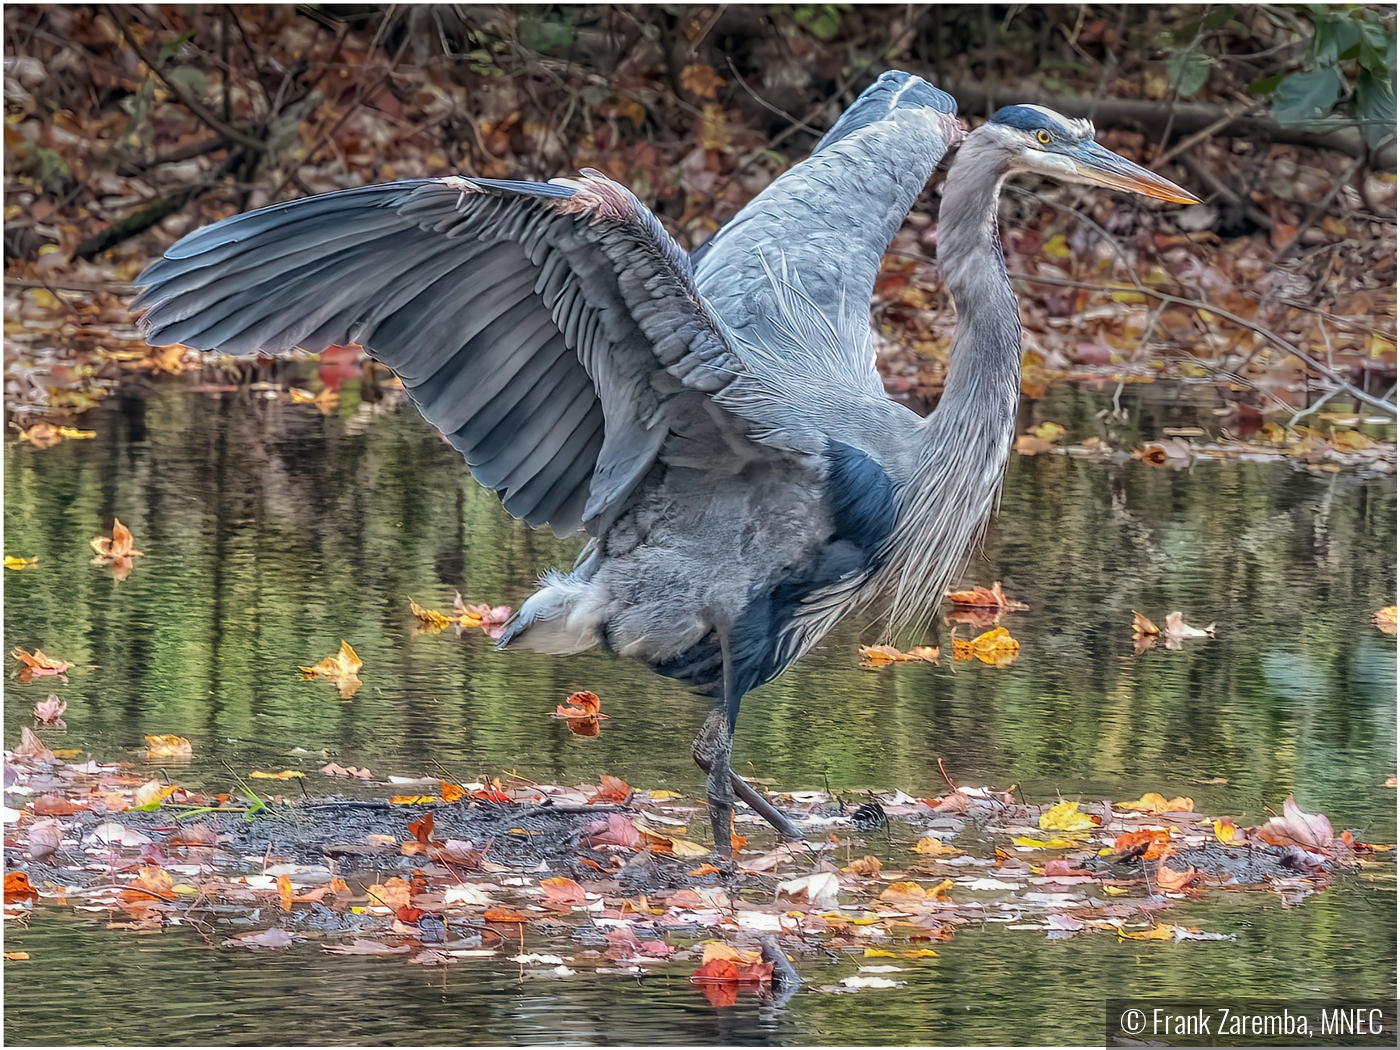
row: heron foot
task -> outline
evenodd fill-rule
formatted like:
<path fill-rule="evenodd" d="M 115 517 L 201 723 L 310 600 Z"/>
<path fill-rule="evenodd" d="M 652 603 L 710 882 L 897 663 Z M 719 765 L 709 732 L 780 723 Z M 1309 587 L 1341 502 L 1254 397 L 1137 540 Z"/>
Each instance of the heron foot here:
<path fill-rule="evenodd" d="M 723 709 L 716 709 L 710 714 L 693 743 L 692 753 L 697 765 L 707 773 L 707 796 L 716 851 L 728 857 L 730 850 L 724 845 L 730 841 L 732 804 L 736 796 L 773 826 L 783 840 L 791 842 L 803 841 L 803 834 L 793 823 L 754 788 L 736 775 L 730 767 L 731 736 L 727 717 Z"/>

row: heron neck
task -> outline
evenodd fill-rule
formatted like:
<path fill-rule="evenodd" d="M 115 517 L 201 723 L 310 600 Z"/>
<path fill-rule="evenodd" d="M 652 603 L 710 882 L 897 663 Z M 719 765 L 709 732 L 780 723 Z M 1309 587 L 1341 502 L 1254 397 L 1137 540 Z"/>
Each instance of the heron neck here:
<path fill-rule="evenodd" d="M 931 616 L 971 544 L 985 527 L 999 489 L 1012 439 L 1019 395 L 1021 330 L 1018 310 L 1004 263 L 996 219 L 997 200 L 1004 173 L 996 156 L 980 150 L 975 131 L 949 173 L 940 210 L 939 259 L 958 314 L 947 380 L 939 403 L 923 423 L 925 440 L 910 482 L 904 487 L 886 561 L 870 592 L 890 598 L 888 635 Z"/>

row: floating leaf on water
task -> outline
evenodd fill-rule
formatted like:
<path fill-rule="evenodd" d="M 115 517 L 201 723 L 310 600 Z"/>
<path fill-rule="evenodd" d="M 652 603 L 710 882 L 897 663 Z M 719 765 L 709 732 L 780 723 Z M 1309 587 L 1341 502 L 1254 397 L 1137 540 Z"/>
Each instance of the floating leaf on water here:
<path fill-rule="evenodd" d="M 148 759 L 176 757 L 186 757 L 192 755 L 192 745 L 188 739 L 172 734 L 145 736 Z"/>
<path fill-rule="evenodd" d="M 955 662 L 976 659 L 986 664 L 997 666 L 1006 666 L 1018 657 L 1020 645 L 1004 627 L 997 627 L 969 641 L 955 638 L 953 641 Z"/>
<path fill-rule="evenodd" d="M 1394 636 L 1397 632 L 1397 606 L 1391 606 L 1380 609 L 1373 614 L 1372 622 L 1381 632 Z"/>
<path fill-rule="evenodd" d="M 32 558 L 26 559 L 16 556 L 6 555 L 3 559 L 4 568 L 14 570 L 37 569 L 39 560 L 37 556 Z"/>
<path fill-rule="evenodd" d="M 1147 792 L 1137 800 L 1113 803 L 1117 808 L 1157 815 L 1170 812 L 1194 812 L 1194 801 L 1189 797 L 1175 797 L 1169 800 L 1157 792 Z"/>
<path fill-rule="evenodd" d="M 1021 611 L 1030 608 L 1024 603 L 1008 599 L 1003 592 L 1000 581 L 995 581 L 990 589 L 975 585 L 970 591 L 947 592 L 947 596 L 955 605 L 984 608 L 997 608 L 1010 611 Z"/>
<path fill-rule="evenodd" d="M 357 654 L 347 641 L 342 640 L 340 649 L 336 655 L 325 658 L 312 667 L 303 666 L 299 667 L 306 679 L 319 678 L 334 681 L 337 685 L 342 699 L 350 699 L 362 684 L 357 672 L 364 666 Z"/>
<path fill-rule="evenodd" d="M 1072 801 L 1061 801 L 1039 817 L 1039 827 L 1044 830 L 1074 832 L 1094 829 L 1100 826 L 1100 822 L 1087 815 L 1079 812 L 1079 803 Z"/>
<path fill-rule="evenodd" d="M 924 662 L 938 664 L 939 652 L 938 647 L 917 646 L 905 653 L 892 646 L 882 644 L 873 646 L 860 646 L 860 654 L 864 663 L 870 666 L 884 666 L 896 663 L 911 662 Z"/>

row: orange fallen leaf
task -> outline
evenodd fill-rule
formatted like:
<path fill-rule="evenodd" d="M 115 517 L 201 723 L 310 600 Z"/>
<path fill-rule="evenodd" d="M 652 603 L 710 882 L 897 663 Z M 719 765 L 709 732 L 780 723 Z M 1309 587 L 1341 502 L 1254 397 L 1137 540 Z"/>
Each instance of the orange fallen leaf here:
<path fill-rule="evenodd" d="M 484 913 L 483 918 L 485 922 L 510 923 L 526 923 L 531 921 L 531 917 L 504 907 L 491 907 Z"/>
<path fill-rule="evenodd" d="M 681 87 L 703 99 L 714 100 L 718 91 L 725 86 L 725 82 L 709 64 L 692 64 L 684 67 L 680 74 Z"/>
<path fill-rule="evenodd" d="M 440 781 L 440 787 L 442 799 L 445 803 L 452 803 L 460 801 L 465 797 L 466 793 L 465 789 L 458 785 L 443 781 Z"/>
<path fill-rule="evenodd" d="M 575 881 L 566 877 L 552 877 L 540 881 L 539 885 L 545 892 L 545 901 L 573 904 L 584 903 L 587 898 L 583 887 Z"/>
<path fill-rule="evenodd" d="M 589 805 L 601 802 L 608 803 L 621 803 L 627 801 L 631 796 L 634 790 L 626 782 L 614 776 L 603 774 L 600 778 L 600 790 L 591 796 L 587 801 Z"/>
<path fill-rule="evenodd" d="M 410 608 L 414 615 L 420 620 L 422 627 L 436 633 L 452 625 L 455 620 L 437 611 L 423 608 L 410 598 Z"/>
<path fill-rule="evenodd" d="M 289 874 L 278 875 L 276 882 L 281 910 L 289 913 L 292 909 L 294 893 Z"/>
<path fill-rule="evenodd" d="M 1200 873 L 1193 867 L 1189 865 L 1186 870 L 1180 872 L 1168 866 L 1165 858 L 1159 862 L 1156 874 L 1156 879 L 1160 888 L 1169 891 L 1183 889 L 1200 879 Z"/>
<path fill-rule="evenodd" d="M 571 720 L 575 719 L 604 718 L 608 716 L 600 714 L 600 698 L 594 693 L 586 691 L 580 691 L 572 694 L 568 697 L 565 704 L 556 705 L 556 717 Z"/>
<path fill-rule="evenodd" d="M 1397 606 L 1389 606 L 1381 609 L 1374 613 L 1372 619 L 1373 624 L 1382 632 L 1393 636 L 1397 634 Z"/>
<path fill-rule="evenodd" d="M 112 537 L 96 537 L 89 542 L 96 555 L 90 562 L 95 565 L 110 565 L 115 579 L 123 580 L 129 575 L 133 565 L 132 559 L 144 556 L 142 551 L 134 549 L 132 545 L 132 534 L 118 519 L 114 519 Z"/>
<path fill-rule="evenodd" d="M 977 585 L 970 591 L 947 592 L 947 597 L 956 605 L 976 607 L 991 607 L 1014 611 L 1028 610 L 1029 606 L 1024 603 L 1007 599 L 1002 590 L 1001 583 L 998 581 L 993 583 L 991 590 Z"/>
<path fill-rule="evenodd" d="M 1005 628 L 997 627 L 992 630 L 984 633 L 971 640 L 953 639 L 955 661 L 976 659 L 988 665 L 1005 666 L 1015 660 L 1019 654 L 1019 642 L 1013 638 Z"/>
<path fill-rule="evenodd" d="M 37 901 L 39 896 L 36 890 L 30 884 L 25 872 L 6 872 L 4 879 L 3 900 L 6 905 L 28 901 Z"/>
<path fill-rule="evenodd" d="M 693 877 L 699 877 L 707 875 L 721 874 L 721 869 L 711 864 L 705 864 L 687 873 Z"/>
<path fill-rule="evenodd" d="M 1115 840 L 1112 847 L 1113 852 L 1119 855 L 1119 860 L 1141 857 L 1148 860 L 1160 859 L 1169 848 L 1171 833 L 1169 829 L 1145 829 L 1119 835 Z"/>
<path fill-rule="evenodd" d="M 873 646 L 860 646 L 859 651 L 863 662 L 870 666 L 885 666 L 896 663 L 911 662 L 925 662 L 937 665 L 939 657 L 939 647 L 917 646 L 905 653 L 893 646 L 881 644 Z"/>
<path fill-rule="evenodd" d="M 1135 635 L 1157 635 L 1160 633 L 1159 629 L 1151 620 L 1134 610 L 1133 611 L 1133 630 Z"/>
<path fill-rule="evenodd" d="M 872 876 L 877 875 L 881 869 L 881 861 L 873 855 L 868 855 L 854 861 L 841 870 L 846 873 Z"/>
<path fill-rule="evenodd" d="M 37 677 L 54 676 L 60 677 L 67 681 L 65 673 L 72 665 L 68 661 L 50 659 L 40 649 L 30 653 L 17 647 L 12 654 L 22 665 L 17 678 L 23 685 Z"/>
<path fill-rule="evenodd" d="M 342 640 L 340 649 L 336 655 L 325 658 L 312 667 L 303 666 L 299 668 L 307 679 L 319 678 L 334 681 L 337 685 L 342 699 L 350 699 L 362 684 L 357 674 L 363 665 L 357 654 L 347 641 Z"/>

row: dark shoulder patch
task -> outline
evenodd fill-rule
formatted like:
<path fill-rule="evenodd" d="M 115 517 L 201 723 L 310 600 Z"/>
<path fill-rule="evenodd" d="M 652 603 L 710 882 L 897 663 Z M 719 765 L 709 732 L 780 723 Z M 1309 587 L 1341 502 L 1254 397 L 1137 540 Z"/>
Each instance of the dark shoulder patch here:
<path fill-rule="evenodd" d="M 825 454 L 828 465 L 827 492 L 837 536 L 853 543 L 869 555 L 873 554 L 893 530 L 896 511 L 896 499 L 894 487 L 881 465 L 860 449 L 842 442 L 831 442 Z"/>

